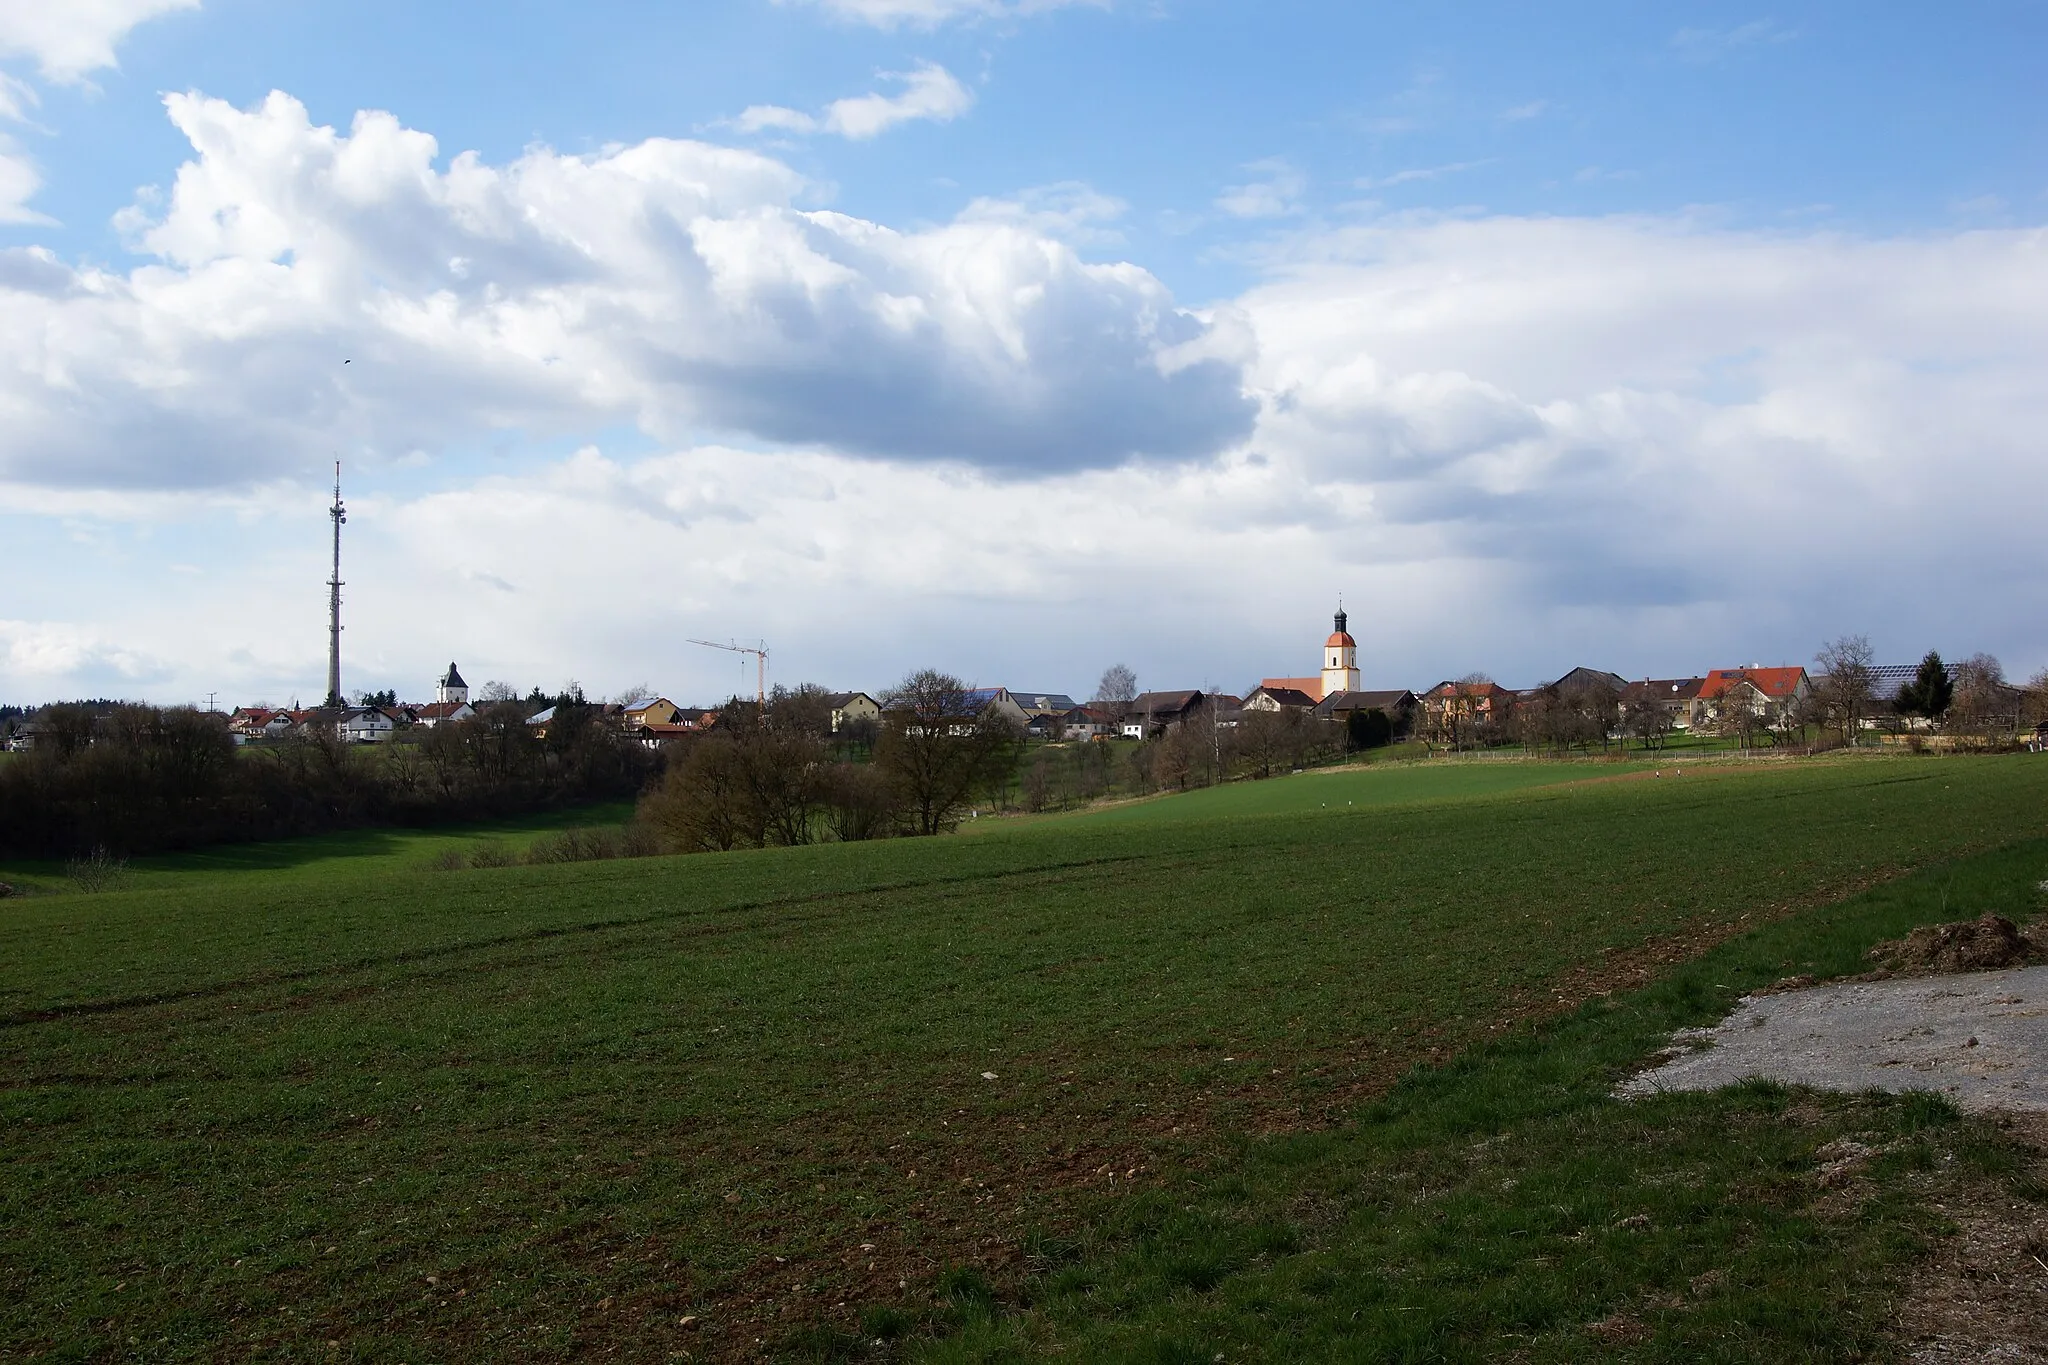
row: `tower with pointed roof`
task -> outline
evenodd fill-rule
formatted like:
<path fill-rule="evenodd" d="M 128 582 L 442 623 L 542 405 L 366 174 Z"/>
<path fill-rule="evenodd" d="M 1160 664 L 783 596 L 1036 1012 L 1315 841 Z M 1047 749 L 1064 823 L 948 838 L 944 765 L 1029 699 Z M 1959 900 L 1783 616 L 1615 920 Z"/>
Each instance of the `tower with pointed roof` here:
<path fill-rule="evenodd" d="M 451 661 L 447 671 L 437 684 L 437 701 L 441 703 L 456 704 L 468 703 L 469 697 L 469 688 L 461 676 L 455 663 Z"/>
<path fill-rule="evenodd" d="M 1340 604 L 1334 618 L 1334 631 L 1325 642 L 1321 675 L 1322 696 L 1326 698 L 1340 692 L 1361 690 L 1361 674 L 1358 666 L 1356 641 L 1347 631 L 1347 615 Z"/>

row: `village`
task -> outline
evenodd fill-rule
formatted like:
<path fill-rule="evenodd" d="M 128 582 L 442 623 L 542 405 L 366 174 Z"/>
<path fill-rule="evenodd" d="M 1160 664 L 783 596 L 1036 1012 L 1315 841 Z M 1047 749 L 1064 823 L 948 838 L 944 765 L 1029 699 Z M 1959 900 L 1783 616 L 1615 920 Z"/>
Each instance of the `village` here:
<path fill-rule="evenodd" d="M 1113 668 L 1090 699 L 1040 689 L 968 685 L 963 694 L 969 708 L 1004 720 L 1021 738 L 1052 743 L 1156 739 L 1194 723 L 1229 732 L 1260 716 L 1281 717 L 1352 733 L 1419 741 L 1432 749 L 1473 750 L 1512 744 L 1556 750 L 1630 742 L 1653 748 L 1677 736 L 1725 739 L 1738 746 L 1782 744 L 1813 726 L 1852 738 L 1863 731 L 1903 741 L 1938 742 L 1937 728 L 2048 749 L 2048 721 L 2035 688 L 2012 685 L 1987 655 L 1948 665 L 1934 655 L 1913 664 L 1876 664 L 1859 641 L 1819 673 L 1800 665 L 1744 664 L 1665 678 L 1634 679 L 1585 665 L 1535 685 L 1515 689 L 1476 673 L 1421 688 L 1367 688 L 1345 611 L 1338 609 L 1313 674 L 1266 677 L 1240 694 L 1194 688 L 1138 690 L 1128 669 Z M 318 734 L 353 744 L 386 744 L 474 718 L 487 706 L 500 715 L 523 707 L 516 719 L 541 739 L 567 700 L 534 692 L 522 699 L 505 688 L 475 693 L 452 660 L 426 702 L 401 702 L 386 694 L 343 707 L 237 706 L 222 717 L 237 745 L 273 745 Z M 650 693 L 596 704 L 606 719 L 644 747 L 657 750 L 716 728 L 727 705 L 687 705 Z M 832 736 L 858 741 L 876 735 L 892 702 L 888 689 L 839 691 L 814 688 Z M 7 740 L 13 750 L 33 749 L 39 732 L 31 714 Z M 1919 697 L 1939 675 L 1947 695 Z"/>

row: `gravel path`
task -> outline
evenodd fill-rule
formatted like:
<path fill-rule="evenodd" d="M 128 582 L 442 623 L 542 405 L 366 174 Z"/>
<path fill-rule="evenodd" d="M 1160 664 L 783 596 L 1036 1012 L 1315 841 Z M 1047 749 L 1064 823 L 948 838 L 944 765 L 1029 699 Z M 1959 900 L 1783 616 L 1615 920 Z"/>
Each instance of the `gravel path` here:
<path fill-rule="evenodd" d="M 1713 1029 L 1690 1030 L 1677 1036 L 1670 1061 L 1625 1083 L 1622 1094 L 1712 1089 L 1754 1076 L 1835 1091 L 1935 1089 L 1966 1110 L 2048 1111 L 2048 965 L 2013 970 L 1825 985 L 1742 1000 L 1735 1012 Z"/>

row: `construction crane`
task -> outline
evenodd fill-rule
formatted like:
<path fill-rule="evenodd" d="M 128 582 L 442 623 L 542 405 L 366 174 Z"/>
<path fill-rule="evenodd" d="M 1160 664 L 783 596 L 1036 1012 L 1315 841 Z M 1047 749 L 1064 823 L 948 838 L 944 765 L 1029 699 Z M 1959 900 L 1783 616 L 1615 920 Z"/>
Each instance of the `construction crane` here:
<path fill-rule="evenodd" d="M 722 643 L 692 638 L 688 643 L 743 655 L 753 655 L 757 664 L 757 711 L 762 723 L 766 724 L 765 699 L 765 676 L 769 653 L 764 642 L 758 647 L 740 646 L 733 642 Z"/>

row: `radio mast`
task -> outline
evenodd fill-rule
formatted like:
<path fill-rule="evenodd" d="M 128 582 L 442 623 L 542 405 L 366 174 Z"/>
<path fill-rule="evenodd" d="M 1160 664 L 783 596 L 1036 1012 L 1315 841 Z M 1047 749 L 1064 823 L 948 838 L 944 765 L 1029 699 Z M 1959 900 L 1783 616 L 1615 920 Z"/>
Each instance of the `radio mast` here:
<path fill-rule="evenodd" d="M 332 575 L 329 581 L 330 593 L 330 653 L 329 658 L 327 708 L 340 708 L 345 704 L 341 693 L 340 676 L 341 609 L 340 546 L 341 527 L 346 523 L 345 509 L 342 501 L 340 477 L 341 466 L 338 460 L 335 466 L 334 502 L 329 510 L 333 525 L 333 544 Z"/>

